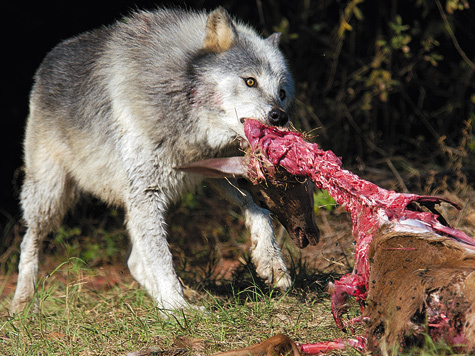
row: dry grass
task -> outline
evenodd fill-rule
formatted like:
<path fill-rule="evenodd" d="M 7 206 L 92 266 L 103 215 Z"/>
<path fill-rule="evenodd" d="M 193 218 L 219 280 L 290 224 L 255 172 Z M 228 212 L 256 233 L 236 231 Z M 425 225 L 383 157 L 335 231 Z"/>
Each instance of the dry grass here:
<path fill-rule="evenodd" d="M 244 347 L 280 333 L 285 333 L 298 342 L 304 343 L 351 337 L 336 328 L 330 313 L 329 296 L 326 290 L 329 281 L 351 269 L 353 247 L 348 216 L 338 208 L 329 212 L 324 209 L 318 209 L 317 221 L 322 233 L 321 245 L 301 251 L 294 247 L 279 226 L 276 234 L 292 272 L 294 285 L 290 292 L 282 294 L 268 287 L 255 276 L 253 267 L 248 263 L 246 234 L 242 229 L 242 221 L 239 215 L 221 205 L 222 201 L 208 201 L 208 192 L 203 192 L 200 204 L 194 207 L 190 202 L 172 209 L 170 229 L 177 243 L 171 243 L 178 272 L 187 290 L 187 295 L 193 304 L 206 307 L 206 313 L 189 310 L 164 319 L 143 289 L 132 278 L 120 258 L 102 263 L 94 256 L 86 263 L 73 255 L 78 252 L 65 241 L 53 250 L 54 236 L 47 246 L 47 253 L 42 263 L 37 293 L 39 313 L 28 312 L 11 317 L 7 314 L 16 278 L 14 273 L 0 274 L 0 355 L 122 355 L 136 351 L 168 350 L 186 347 L 196 354 L 207 354 Z M 442 211 L 453 225 L 475 236 L 475 192 L 469 185 L 459 186 L 457 190 L 450 191 L 446 188 L 435 185 L 423 193 L 436 193 L 459 203 L 463 208 L 460 214 L 451 208 L 443 207 Z M 388 176 L 379 169 L 378 176 L 369 178 L 387 188 L 401 190 L 397 185 L 398 179 L 380 179 Z M 413 355 L 434 355 L 451 353 L 442 346 L 429 345 L 425 350 L 414 350 Z M 76 238 L 83 239 L 94 227 L 82 231 Z M 350 349 L 338 354 L 357 355 L 357 351 Z M 219 211 L 226 212 L 225 216 L 214 216 Z M 61 233 L 72 230 L 76 229 L 65 227 Z M 182 228 L 187 225 L 192 226 L 192 231 Z M 195 236 L 191 242 L 188 236 Z M 90 224 L 97 226 L 97 221 Z"/>
<path fill-rule="evenodd" d="M 309 286 L 295 288 L 290 294 L 281 294 L 260 284 L 252 281 L 251 274 L 238 278 L 239 284 L 234 283 L 214 285 L 214 290 L 203 290 L 192 293 L 193 304 L 206 307 L 206 313 L 190 310 L 164 318 L 153 305 L 150 299 L 125 270 L 118 271 L 114 269 L 92 270 L 84 266 L 82 262 L 73 258 L 40 280 L 37 293 L 39 310 L 36 314 L 29 312 L 11 317 L 6 314 L 11 298 L 11 294 L 1 301 L 0 355 L 115 355 L 151 349 L 168 350 L 185 346 L 195 352 L 206 354 L 247 346 L 279 333 L 286 333 L 297 341 L 304 342 L 345 337 L 343 333 L 334 326 L 330 314 L 328 297 L 322 290 L 319 283 L 326 284 L 325 280 L 314 279 Z M 113 283 L 97 283 L 110 274 L 117 275 L 121 277 Z M 350 350 L 347 354 L 356 354 Z"/>

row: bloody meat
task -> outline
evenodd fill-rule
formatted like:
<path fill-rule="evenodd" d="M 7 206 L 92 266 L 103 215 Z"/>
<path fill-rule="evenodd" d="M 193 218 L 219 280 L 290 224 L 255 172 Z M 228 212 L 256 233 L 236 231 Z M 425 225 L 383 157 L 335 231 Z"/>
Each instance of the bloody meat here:
<path fill-rule="evenodd" d="M 441 236 L 448 237 L 463 245 L 464 249 L 475 252 L 475 240 L 462 231 L 450 227 L 435 209 L 435 205 L 444 201 L 460 209 L 456 204 L 438 197 L 399 193 L 381 188 L 374 184 L 364 180 L 347 170 L 342 169 L 342 162 L 333 152 L 321 150 L 317 144 L 306 141 L 301 133 L 264 126 L 256 120 L 248 119 L 245 123 L 245 132 L 252 149 L 251 157 L 248 168 L 250 177 L 255 181 L 262 181 L 273 177 L 277 168 L 281 167 L 293 175 L 310 178 L 319 189 L 326 189 L 338 204 L 345 207 L 350 212 L 352 223 L 352 231 L 356 244 L 354 270 L 330 286 L 332 305 L 332 313 L 337 324 L 342 329 L 348 324 L 343 322 L 341 317 L 345 311 L 346 298 L 350 296 L 355 298 L 363 309 L 369 286 L 370 264 L 368 256 L 370 246 L 374 236 L 384 227 L 387 232 L 404 232 L 420 234 L 432 233 Z M 362 316 L 350 322 L 363 321 Z M 363 344 L 360 339 L 358 344 L 362 348 Z M 305 347 L 310 350 L 310 346 Z"/>

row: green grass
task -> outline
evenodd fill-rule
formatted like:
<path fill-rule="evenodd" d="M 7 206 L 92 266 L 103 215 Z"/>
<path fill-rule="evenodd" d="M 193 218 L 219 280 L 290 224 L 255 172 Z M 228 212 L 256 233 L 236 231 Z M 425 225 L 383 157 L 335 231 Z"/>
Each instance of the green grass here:
<path fill-rule="evenodd" d="M 212 290 L 204 289 L 193 295 L 194 305 L 204 307 L 205 311 L 191 309 L 175 312 L 166 317 L 158 310 L 144 290 L 128 274 L 110 290 L 94 290 L 87 284 L 91 276 L 97 276 L 97 271 L 89 268 L 79 259 L 71 258 L 40 279 L 37 290 L 37 304 L 33 303 L 21 314 L 10 317 L 7 312 L 12 296 L 5 298 L 0 302 L 0 355 L 124 355 L 128 352 L 170 350 L 186 347 L 193 354 L 210 354 L 249 346 L 280 333 L 288 334 L 294 341 L 302 343 L 323 341 L 351 337 L 336 327 L 331 316 L 329 296 L 320 286 L 328 281 L 329 275 L 314 276 L 312 283 L 301 276 L 296 275 L 297 284 L 290 292 L 282 293 L 266 286 L 249 274 L 239 280 L 239 284 L 231 282 L 223 286 L 221 283 Z M 406 355 L 452 355 L 448 347 L 428 342 L 424 349 L 415 349 Z M 341 355 L 361 355 L 357 350 L 347 349 L 334 354 Z M 360 327 L 355 330 L 356 334 L 363 334 L 364 330 Z M 39 310 L 33 313 L 36 304 Z M 301 271 L 304 275 L 310 271 Z"/>
<path fill-rule="evenodd" d="M 96 273 L 79 260 L 72 258 L 57 267 L 52 273 L 40 279 L 37 291 L 38 313 L 32 313 L 33 304 L 23 313 L 12 317 L 8 316 L 7 309 L 11 300 L 10 296 L 1 301 L 0 355 L 114 355 L 153 348 L 164 350 L 176 348 L 183 344 L 184 338 L 191 349 L 200 348 L 205 354 L 244 347 L 280 333 L 284 333 L 301 342 L 317 341 L 346 336 L 335 327 L 331 319 L 329 301 L 319 287 L 313 290 L 296 289 L 291 293 L 283 294 L 265 286 L 249 277 L 249 284 L 236 285 L 231 282 L 214 291 L 202 290 L 194 296 L 194 305 L 205 306 L 206 312 L 191 309 L 181 312 L 177 312 L 166 318 L 154 306 L 147 294 L 129 277 L 125 277 L 121 283 L 106 291 L 95 291 L 86 287 L 86 277 Z M 358 354 L 351 350 L 346 354 Z"/>
<path fill-rule="evenodd" d="M 0 355 L 124 355 L 129 352 L 151 350 L 171 350 L 184 347 L 188 348 L 194 353 L 208 354 L 245 347 L 280 333 L 286 334 L 299 343 L 314 342 L 352 337 L 336 328 L 331 316 L 329 296 L 317 285 L 327 280 L 328 276 L 321 276 L 321 280 L 311 286 L 296 286 L 291 292 L 281 293 L 250 279 L 247 288 L 242 280 L 239 286 L 231 283 L 212 290 L 201 290 L 193 296 L 194 305 L 205 307 L 206 312 L 192 309 L 173 313 L 167 318 L 155 307 L 146 292 L 128 275 L 110 290 L 95 290 L 88 287 L 87 278 L 96 274 L 79 260 L 73 258 L 57 267 L 53 272 L 39 281 L 37 292 L 38 313 L 33 312 L 34 302 L 21 314 L 11 317 L 6 313 L 12 297 L 4 298 L 0 303 Z M 407 355 L 447 355 L 452 354 L 449 348 L 428 342 L 424 349 L 415 349 Z M 343 352 L 339 350 L 338 355 L 361 355 L 357 350 L 348 349 Z M 355 333 L 364 334 L 361 326 Z"/>
<path fill-rule="evenodd" d="M 174 256 L 176 268 L 192 304 L 204 308 L 206 313 L 191 309 L 173 314 L 167 318 L 156 308 L 148 295 L 129 274 L 125 265 L 127 240 L 122 225 L 112 223 L 102 215 L 91 222 L 82 217 L 71 225 L 66 224 L 45 242 L 36 293 L 38 312 L 33 313 L 34 303 L 23 313 L 10 317 L 8 311 L 13 294 L 15 268 L 18 250 L 8 249 L 0 258 L 0 338 L 0 355 L 125 355 L 129 352 L 152 350 L 169 350 L 186 347 L 196 354 L 205 355 L 245 347 L 280 333 L 286 334 L 297 342 L 307 343 L 352 337 L 336 327 L 331 314 L 329 296 L 326 290 L 329 281 L 351 270 L 353 248 L 349 220 L 338 209 L 318 211 L 317 220 L 322 233 L 319 247 L 309 247 L 301 251 L 289 244 L 288 238 L 279 238 L 295 284 L 289 292 L 282 293 L 270 288 L 258 278 L 245 253 L 246 232 L 242 230 L 242 221 L 239 216 L 230 214 L 223 208 L 217 209 L 213 199 L 213 214 L 203 216 L 203 206 L 195 210 L 188 205 L 177 207 L 171 214 L 173 219 L 170 228 L 173 241 L 170 246 Z M 407 355 L 448 355 L 453 353 L 445 345 L 436 345 L 429 340 L 424 348 L 411 350 Z M 217 272 L 225 261 L 242 261 L 232 277 L 225 279 Z M 473 208 L 466 208 L 462 214 L 461 225 L 472 229 L 469 218 L 473 216 Z M 18 245 L 21 238 L 21 228 L 9 239 Z M 466 201 L 473 201 L 475 192 L 459 195 Z M 361 355 L 356 350 L 348 349 L 337 355 Z M 450 210 L 444 213 L 454 221 L 458 216 Z M 356 335 L 364 335 L 364 329 L 360 327 L 355 330 Z M 215 211 L 224 212 L 221 217 L 213 215 Z M 348 317 L 355 316 L 353 309 Z M 74 226 L 82 226 L 81 232 Z M 189 228 L 180 230 L 181 225 Z"/>

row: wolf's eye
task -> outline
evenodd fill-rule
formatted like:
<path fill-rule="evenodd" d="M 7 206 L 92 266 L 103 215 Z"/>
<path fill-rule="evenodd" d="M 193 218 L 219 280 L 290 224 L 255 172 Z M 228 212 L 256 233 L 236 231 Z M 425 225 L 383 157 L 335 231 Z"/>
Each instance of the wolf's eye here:
<path fill-rule="evenodd" d="M 247 86 L 249 87 L 253 87 L 257 86 L 257 82 L 255 78 L 250 77 L 248 78 L 244 78 L 244 80 Z"/>
<path fill-rule="evenodd" d="M 279 93 L 280 100 L 283 101 L 286 99 L 287 95 L 285 90 L 283 89 L 281 89 Z"/>

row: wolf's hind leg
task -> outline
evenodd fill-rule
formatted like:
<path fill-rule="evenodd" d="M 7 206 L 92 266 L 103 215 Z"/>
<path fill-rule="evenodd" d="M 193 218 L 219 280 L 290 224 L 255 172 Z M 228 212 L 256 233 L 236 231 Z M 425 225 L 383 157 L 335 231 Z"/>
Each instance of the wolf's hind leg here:
<path fill-rule="evenodd" d="M 258 206 L 253 200 L 249 193 L 239 191 L 227 181 L 219 179 L 207 180 L 215 188 L 227 198 L 242 208 L 246 226 L 250 232 L 251 241 L 252 245 L 251 250 L 251 257 L 252 261 L 256 267 L 256 271 L 259 276 L 276 287 L 285 290 L 291 286 L 291 279 L 282 256 L 281 251 L 276 242 L 269 211 Z"/>
<path fill-rule="evenodd" d="M 38 256 L 41 243 L 45 236 L 60 224 L 68 208 L 71 204 L 74 196 L 72 184 L 67 175 L 56 163 L 42 161 L 40 165 L 36 162 L 37 171 L 31 172 L 27 171 L 21 194 L 21 198 L 23 210 L 23 216 L 27 226 L 27 230 L 21 245 L 18 280 L 10 311 L 13 314 L 22 311 L 33 298 L 35 290 L 38 268 Z"/>

